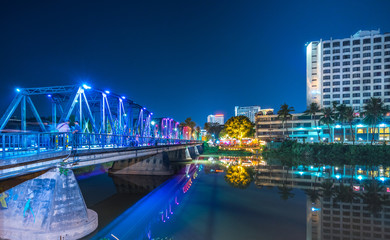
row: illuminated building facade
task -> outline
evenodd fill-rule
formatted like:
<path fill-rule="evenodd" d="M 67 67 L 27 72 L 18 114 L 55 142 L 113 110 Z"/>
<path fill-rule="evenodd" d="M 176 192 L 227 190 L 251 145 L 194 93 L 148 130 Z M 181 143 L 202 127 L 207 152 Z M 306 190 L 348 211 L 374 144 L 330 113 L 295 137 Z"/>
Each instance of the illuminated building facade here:
<path fill-rule="evenodd" d="M 235 116 L 239 116 L 241 115 L 245 116 L 249 118 L 251 122 L 255 122 L 255 115 L 260 111 L 261 107 L 259 106 L 242 106 L 244 107 L 235 106 Z"/>
<path fill-rule="evenodd" d="M 207 118 L 207 122 L 212 123 L 219 123 L 221 125 L 225 124 L 224 123 L 224 115 L 222 114 L 217 114 L 215 115 L 209 115 Z"/>
<path fill-rule="evenodd" d="M 390 105 L 390 33 L 380 34 L 379 30 L 374 31 L 360 31 L 348 38 L 324 40 L 310 42 L 306 45 L 307 71 L 307 105 L 315 101 L 321 108 L 326 107 L 331 107 L 333 102 L 350 105 L 357 111 L 367 102 L 370 97 L 382 98 L 386 105 Z"/>
<path fill-rule="evenodd" d="M 287 137 L 297 140 L 300 142 L 319 142 L 318 135 L 319 135 L 321 141 L 331 141 L 330 134 L 331 132 L 332 137 L 335 142 L 340 142 L 344 140 L 346 142 L 352 142 L 351 130 L 349 125 L 340 123 L 338 124 L 334 124 L 328 128 L 328 126 L 319 124 L 320 114 L 313 117 L 301 113 L 297 114 L 292 114 L 292 118 L 288 120 L 283 124 L 281 119 L 276 115 L 263 115 L 259 113 L 256 116 L 255 129 L 256 127 L 256 137 L 260 140 L 281 140 Z M 375 140 L 386 141 L 390 140 L 389 130 L 390 122 L 390 118 L 387 117 L 373 129 L 369 126 L 362 123 L 362 118 L 356 118 L 352 125 L 352 129 L 355 135 L 356 142 L 362 142 L 371 141 L 373 134 Z"/>

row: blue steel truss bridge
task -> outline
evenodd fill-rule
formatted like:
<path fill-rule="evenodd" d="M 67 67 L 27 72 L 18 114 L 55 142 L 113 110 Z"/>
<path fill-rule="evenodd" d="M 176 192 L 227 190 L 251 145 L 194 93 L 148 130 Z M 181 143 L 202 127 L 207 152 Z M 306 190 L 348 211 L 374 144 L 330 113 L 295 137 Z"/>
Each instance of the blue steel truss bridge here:
<path fill-rule="evenodd" d="M 153 113 L 144 107 L 125 97 L 106 90 L 96 89 L 84 84 L 80 86 L 76 85 L 34 88 L 24 88 L 16 89 L 17 93 L 15 97 L 0 120 L 0 179 L 11 177 L 47 169 L 65 163 L 74 167 L 86 166 L 111 161 L 123 160 L 130 157 L 136 157 L 147 156 L 163 152 L 187 149 L 201 144 L 201 142 L 193 139 L 183 139 L 182 130 L 178 122 L 170 118 L 153 118 Z M 48 117 L 41 117 L 42 106 L 46 106 L 46 112 L 50 113 Z M 79 127 L 72 126 L 77 120 Z"/>

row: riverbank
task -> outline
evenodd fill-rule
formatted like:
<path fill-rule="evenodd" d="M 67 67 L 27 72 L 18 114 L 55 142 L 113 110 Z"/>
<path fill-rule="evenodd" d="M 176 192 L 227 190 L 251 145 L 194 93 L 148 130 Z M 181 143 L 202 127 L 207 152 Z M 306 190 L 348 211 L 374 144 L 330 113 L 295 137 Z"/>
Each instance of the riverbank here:
<path fill-rule="evenodd" d="M 311 144 L 298 143 L 294 141 L 284 141 L 278 149 L 266 149 L 263 153 L 264 158 L 285 158 L 289 159 L 294 158 L 294 165 L 330 164 L 341 165 L 368 165 L 370 166 L 379 165 L 390 166 L 390 146 L 386 145 L 354 145 L 332 144 L 315 143 Z"/>
<path fill-rule="evenodd" d="M 204 146 L 204 151 L 202 155 L 213 155 L 232 156 L 252 156 L 252 153 L 249 152 L 244 150 L 223 150 L 218 147 L 212 147 L 206 144 Z"/>

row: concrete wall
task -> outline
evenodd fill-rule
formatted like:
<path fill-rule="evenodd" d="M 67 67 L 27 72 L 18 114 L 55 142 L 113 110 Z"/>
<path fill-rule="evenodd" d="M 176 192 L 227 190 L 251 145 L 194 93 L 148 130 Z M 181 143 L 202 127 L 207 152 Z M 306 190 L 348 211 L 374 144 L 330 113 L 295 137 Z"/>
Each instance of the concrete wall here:
<path fill-rule="evenodd" d="M 0 213 L 0 238 L 3 239 L 60 239 L 60 235 L 64 239 L 77 239 L 86 235 L 95 230 L 98 224 L 97 214 L 91 210 L 87 209 L 82 195 L 74 175 L 70 169 L 62 170 L 55 168 L 33 179 L 24 182 L 2 193 L 0 198 L 2 199 Z"/>

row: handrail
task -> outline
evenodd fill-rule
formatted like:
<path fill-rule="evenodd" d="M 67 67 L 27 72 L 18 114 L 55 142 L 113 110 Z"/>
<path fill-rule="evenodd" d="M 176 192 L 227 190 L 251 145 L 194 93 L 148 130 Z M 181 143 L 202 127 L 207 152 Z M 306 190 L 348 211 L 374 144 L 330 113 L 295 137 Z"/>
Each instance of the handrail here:
<path fill-rule="evenodd" d="M 184 144 L 201 143 L 201 141 L 193 140 L 166 138 L 145 137 L 134 135 L 102 134 L 92 133 L 77 133 L 73 134 L 70 132 L 52 132 L 48 133 L 0 133 L 0 150 L 2 159 L 20 157 L 30 155 L 39 154 L 45 152 L 57 152 L 73 150 L 88 149 L 122 148 L 133 147 L 156 146 L 173 145 Z"/>

